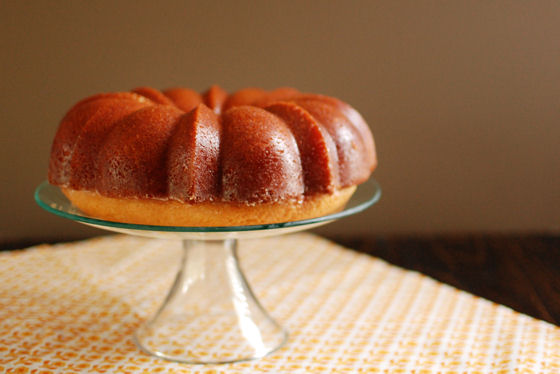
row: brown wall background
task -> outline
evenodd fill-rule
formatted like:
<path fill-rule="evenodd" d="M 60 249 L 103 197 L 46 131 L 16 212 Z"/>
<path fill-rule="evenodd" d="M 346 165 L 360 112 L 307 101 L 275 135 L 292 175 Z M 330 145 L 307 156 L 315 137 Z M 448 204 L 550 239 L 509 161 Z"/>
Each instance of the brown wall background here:
<path fill-rule="evenodd" d="M 149 1 L 93 2 L 0 2 L 0 105 L 2 186 L 0 240 L 72 238 L 100 233 L 43 212 L 32 200 L 33 190 L 45 178 L 51 141 L 62 115 L 78 99 L 97 92 L 125 90 L 142 84 L 161 88 L 182 85 L 204 90 L 215 82 L 231 91 L 247 86 L 273 87 L 289 86 L 339 97 L 356 107 L 370 124 L 377 142 L 380 165 L 375 175 L 385 189 L 381 202 L 366 212 L 322 229 L 332 234 L 500 231 L 560 231 L 560 1 L 317 1 L 153 2 Z"/>

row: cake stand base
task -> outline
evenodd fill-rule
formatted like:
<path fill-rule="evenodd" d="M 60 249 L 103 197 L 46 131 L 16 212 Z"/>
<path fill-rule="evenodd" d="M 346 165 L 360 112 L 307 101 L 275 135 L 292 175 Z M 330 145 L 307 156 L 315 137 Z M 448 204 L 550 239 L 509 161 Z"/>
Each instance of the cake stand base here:
<path fill-rule="evenodd" d="M 237 255 L 237 238 L 223 240 L 183 240 L 183 253 L 181 264 L 172 287 L 163 303 L 154 316 L 138 329 L 135 335 L 135 341 L 140 348 L 147 353 L 165 359 L 178 362 L 196 364 L 217 364 L 243 361 L 262 357 L 280 348 L 287 340 L 288 334 L 266 311 L 257 300 L 247 282 L 239 263 Z"/>
<path fill-rule="evenodd" d="M 35 192 L 35 199 L 42 208 L 56 215 L 99 228 L 116 232 L 153 238 L 182 240 L 184 250 L 180 266 L 173 285 L 162 305 L 154 316 L 138 329 L 134 338 L 138 346 L 146 353 L 165 359 L 182 363 L 203 364 L 229 363 L 260 358 L 280 348 L 287 340 L 288 333 L 272 319 L 254 296 L 244 276 L 237 257 L 237 239 L 261 238 L 307 230 L 362 211 L 377 202 L 381 195 L 380 185 L 372 178 L 361 185 L 343 210 L 329 215 L 297 221 L 247 226 L 209 227 L 157 226 L 110 221 L 88 216 L 74 207 L 59 188 L 45 181 L 39 185 Z"/>

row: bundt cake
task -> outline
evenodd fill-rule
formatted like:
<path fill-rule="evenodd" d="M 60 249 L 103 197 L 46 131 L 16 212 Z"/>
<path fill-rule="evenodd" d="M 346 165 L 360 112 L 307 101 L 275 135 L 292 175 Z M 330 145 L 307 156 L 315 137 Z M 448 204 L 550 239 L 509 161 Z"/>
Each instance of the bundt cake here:
<path fill-rule="evenodd" d="M 73 204 L 89 215 L 108 220 L 141 224 L 185 226 L 227 226 L 283 222 L 320 216 L 341 209 L 359 184 L 367 180 L 377 163 L 373 137 L 361 115 L 349 105 L 337 99 L 322 95 L 301 93 L 293 88 L 282 88 L 270 91 L 253 88 L 244 89 L 229 95 L 217 85 L 202 94 L 182 87 L 160 91 L 146 86 L 127 92 L 98 94 L 78 102 L 62 119 L 52 145 L 48 176 L 50 184 L 59 186 Z"/>

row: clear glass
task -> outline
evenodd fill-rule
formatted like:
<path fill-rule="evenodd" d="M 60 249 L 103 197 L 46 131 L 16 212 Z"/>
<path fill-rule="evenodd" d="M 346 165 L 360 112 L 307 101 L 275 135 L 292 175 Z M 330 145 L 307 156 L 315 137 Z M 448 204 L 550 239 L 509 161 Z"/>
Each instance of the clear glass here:
<path fill-rule="evenodd" d="M 175 280 L 164 301 L 155 315 L 142 325 L 135 334 L 135 340 L 140 349 L 149 354 L 172 361 L 195 364 L 214 364 L 236 362 L 260 358 L 282 347 L 287 342 L 288 332 L 273 319 L 255 297 L 244 275 L 237 256 L 237 239 L 272 236 L 309 229 L 363 211 L 378 201 L 381 195 L 380 186 L 373 178 L 360 186 L 342 211 L 329 215 L 305 220 L 262 225 L 215 227 L 186 227 L 141 225 L 101 220 L 85 214 L 71 204 L 58 187 L 42 182 L 35 191 L 35 200 L 44 209 L 57 215 L 82 223 L 104 229 L 128 234 L 159 238 L 183 240 L 183 255 Z"/>

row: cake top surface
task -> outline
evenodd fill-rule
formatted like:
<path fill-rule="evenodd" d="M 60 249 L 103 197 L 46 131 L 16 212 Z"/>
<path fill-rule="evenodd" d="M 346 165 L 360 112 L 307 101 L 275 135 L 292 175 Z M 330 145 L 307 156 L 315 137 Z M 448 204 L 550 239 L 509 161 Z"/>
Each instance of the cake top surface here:
<path fill-rule="evenodd" d="M 251 203 L 298 200 L 317 193 L 329 193 L 337 189 L 361 183 L 367 179 L 377 164 L 374 141 L 370 129 L 360 114 L 349 105 L 338 99 L 324 95 L 304 93 L 285 87 L 269 91 L 257 88 L 246 88 L 229 94 L 217 85 L 202 93 L 186 88 L 177 87 L 159 91 L 150 87 L 140 87 L 127 92 L 96 94 L 76 103 L 62 120 L 53 143 L 49 168 L 49 181 L 53 184 L 79 190 L 97 191 L 104 196 L 167 199 L 189 202 L 220 200 Z"/>

